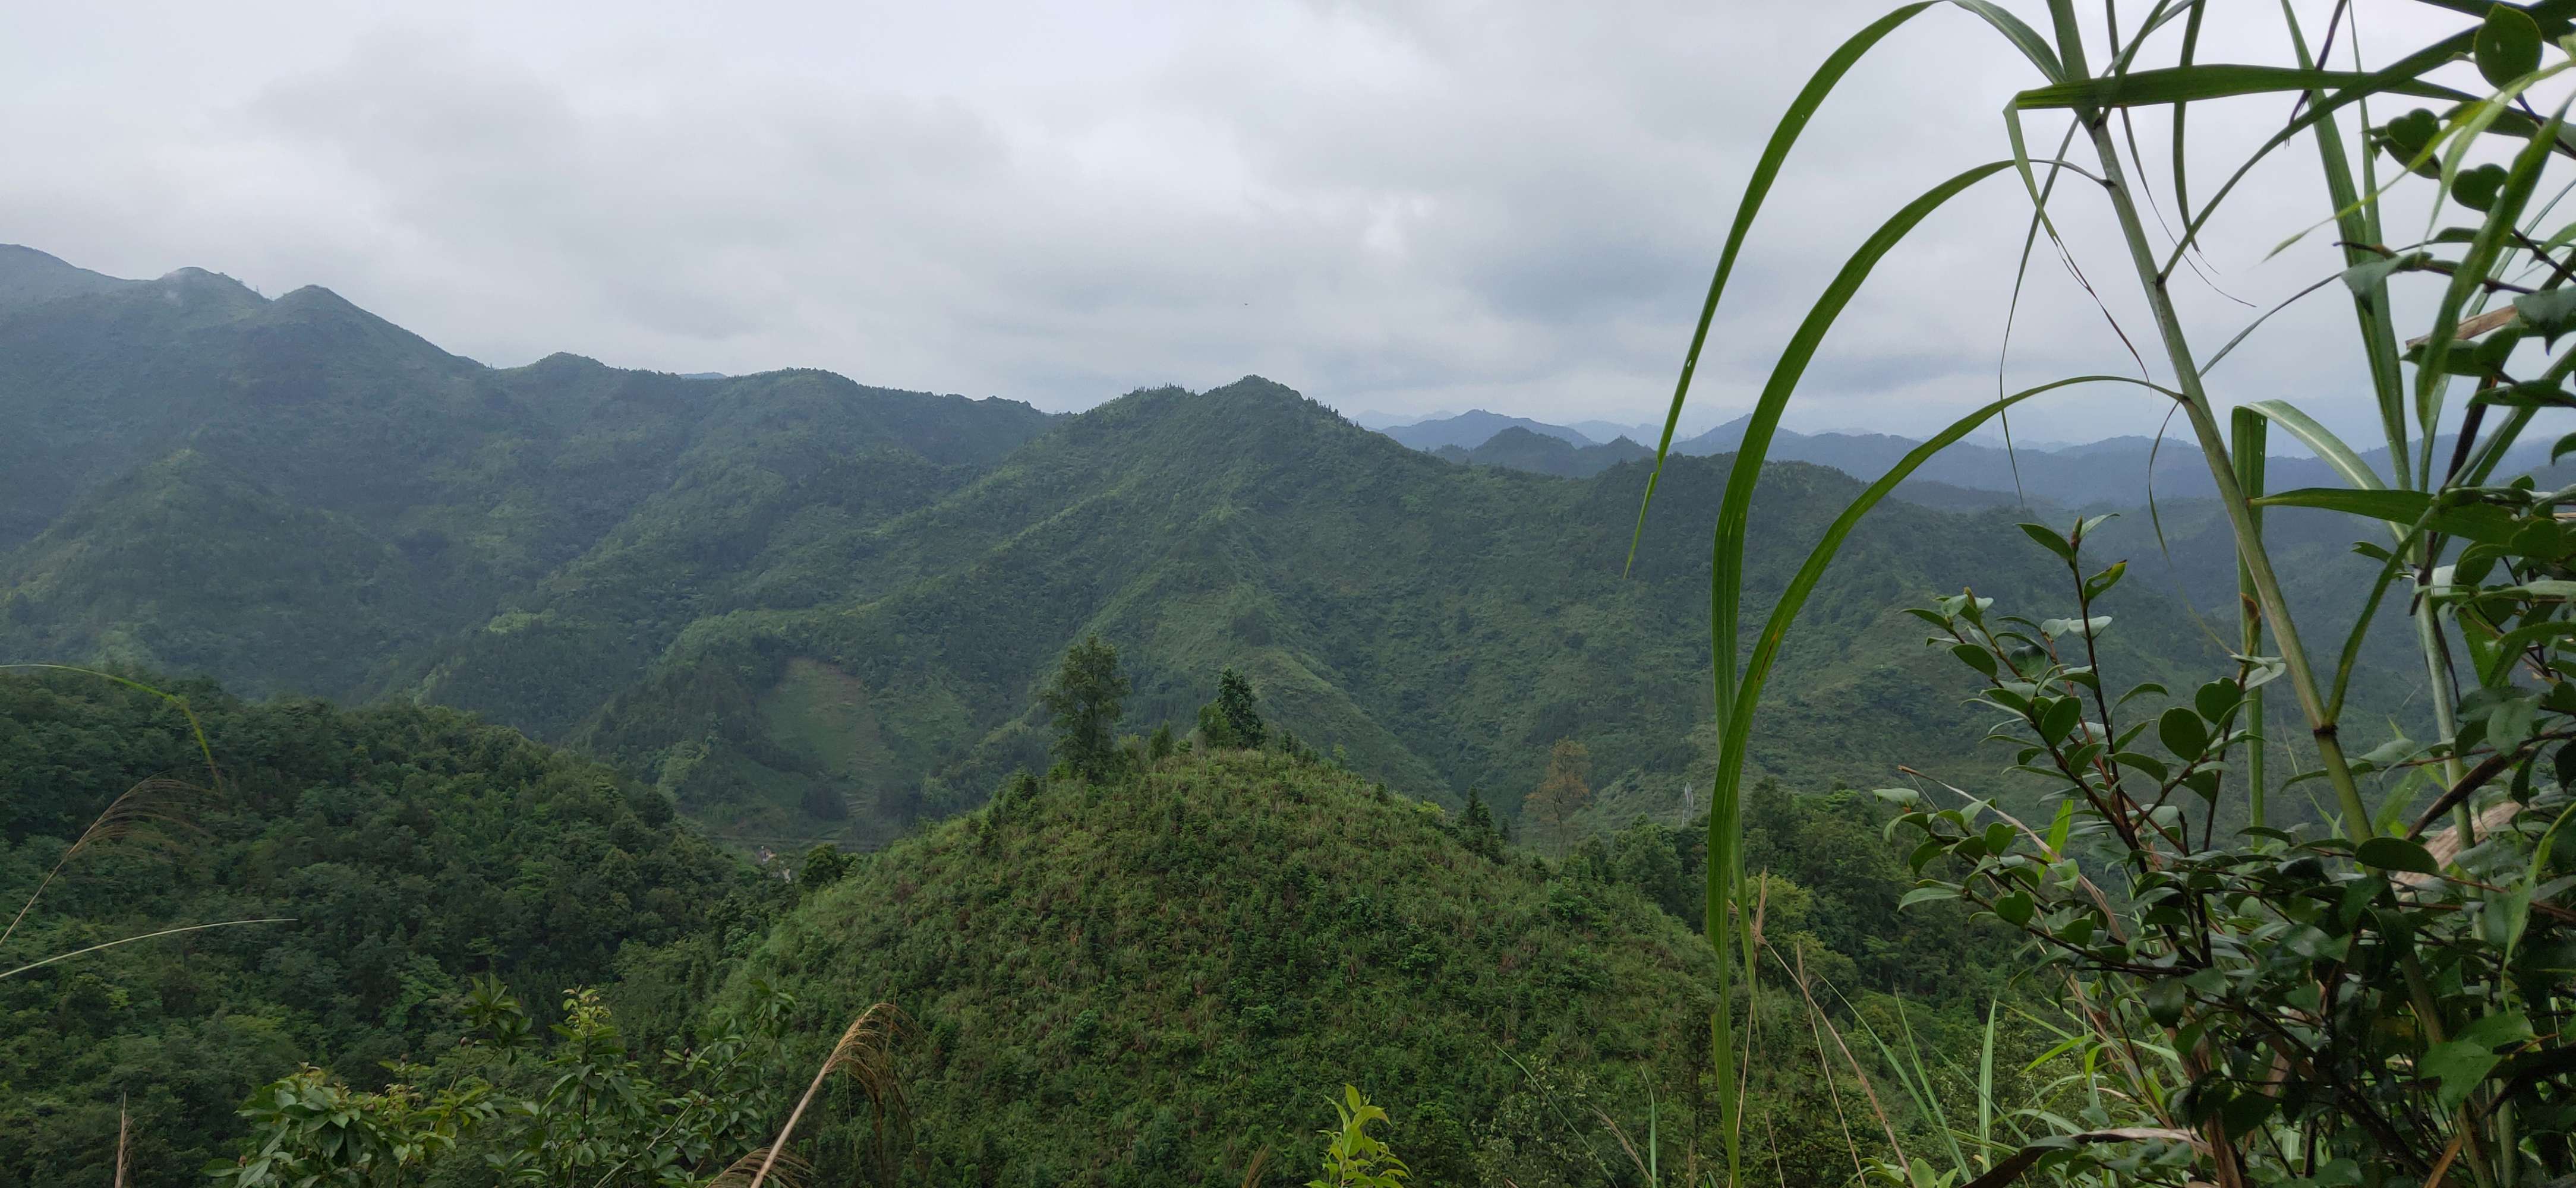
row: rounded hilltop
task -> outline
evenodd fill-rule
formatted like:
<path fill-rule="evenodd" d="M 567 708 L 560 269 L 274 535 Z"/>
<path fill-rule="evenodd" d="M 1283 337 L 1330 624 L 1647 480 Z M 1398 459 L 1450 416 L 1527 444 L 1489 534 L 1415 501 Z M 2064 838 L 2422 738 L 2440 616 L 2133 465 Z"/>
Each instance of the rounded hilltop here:
<path fill-rule="evenodd" d="M 918 1159 L 933 1183 L 955 1182 L 971 1168 L 1010 1167 L 1017 1183 L 1236 1184 L 1261 1150 L 1273 1152 L 1273 1180 L 1303 1170 L 1329 1098 L 1350 1082 L 1394 1113 L 1387 1135 L 1423 1182 L 1590 1183 L 1627 1163 L 1595 1109 L 1642 1137 L 1653 1100 L 1668 1163 L 1698 1136 L 1715 1142 L 1706 1046 L 1712 954 L 1691 932 L 1631 890 L 1546 865 L 1425 802 L 1397 795 L 1329 764 L 1258 751 L 1179 756 L 1111 785 L 1014 777 L 990 804 L 874 855 L 788 917 L 734 978 L 734 997 L 768 985 L 793 993 L 817 1059 L 842 1021 L 880 1000 L 896 1002 L 916 1024 L 900 1052 Z M 864 1150 L 864 1120 L 814 1150 Z M 1566 1128 L 1548 1114 L 1580 1100 L 1581 1127 Z"/>

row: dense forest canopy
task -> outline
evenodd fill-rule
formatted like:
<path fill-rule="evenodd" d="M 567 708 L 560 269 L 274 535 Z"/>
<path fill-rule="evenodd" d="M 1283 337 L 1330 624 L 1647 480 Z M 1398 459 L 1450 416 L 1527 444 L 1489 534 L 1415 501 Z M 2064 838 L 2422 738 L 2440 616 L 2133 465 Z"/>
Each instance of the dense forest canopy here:
<path fill-rule="evenodd" d="M 725 960 L 755 942 L 780 901 L 780 888 L 679 822 L 659 794 L 606 768 L 449 709 L 388 705 L 348 711 L 305 699 L 246 704 L 203 684 L 178 685 L 212 745 L 211 775 L 187 716 L 163 698 L 81 674 L 0 673 L 0 888 L 15 913 L 102 810 L 147 781 L 148 813 L 65 864 L 0 952 L 0 968 L 173 926 L 278 919 L 127 944 L 0 979 L 0 1184 L 36 1186 L 109 1175 L 120 1106 L 131 1109 L 135 1182 L 178 1183 L 229 1151 L 249 1092 L 309 1061 L 374 1084 L 390 1059 L 423 1059 L 458 1043 L 456 1001 L 475 976 L 495 976 L 525 987 L 545 1019 L 558 989 L 613 983 L 645 1036 L 667 1036 L 685 1027 Z"/>

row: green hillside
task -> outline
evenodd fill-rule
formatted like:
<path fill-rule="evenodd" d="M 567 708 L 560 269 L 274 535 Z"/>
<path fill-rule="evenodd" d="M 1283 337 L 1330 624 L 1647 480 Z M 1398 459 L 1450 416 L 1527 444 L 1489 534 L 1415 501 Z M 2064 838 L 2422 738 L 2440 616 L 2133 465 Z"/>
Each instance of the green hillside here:
<path fill-rule="evenodd" d="M 1665 1169 L 1705 1162 L 1717 1145 L 1706 1055 L 1711 951 L 1619 874 L 1651 863 L 1554 864 L 1492 846 L 1436 808 L 1345 773 L 1267 753 L 1223 752 L 1211 758 L 1183 756 L 1119 784 L 1030 783 L 882 853 L 786 918 L 734 978 L 733 999 L 774 987 L 796 995 L 809 1063 L 845 1021 L 878 1000 L 895 1002 L 916 1021 L 897 1066 L 913 1107 L 917 1183 L 1235 1185 L 1265 1147 L 1278 1157 L 1263 1183 L 1304 1182 L 1324 1101 L 1349 1080 L 1395 1113 L 1387 1134 L 1423 1184 L 1632 1184 L 1635 1174 L 1604 1116 L 1642 1145 L 1652 1118 Z M 814 1131 L 819 1182 L 838 1182 L 848 1152 L 867 1149 L 867 1122 L 845 1118 Z M 1893 877 L 1881 902 L 1852 899 L 1835 927 L 1895 944 Z M 1832 1098 L 1813 1092 L 1775 1122 L 1807 1131 L 1832 1126 Z M 1936 965 L 1961 970 L 1958 925 L 1937 917 L 1913 930 L 1950 939 Z M 1836 1183 L 1849 1168 L 1800 1164 L 1790 1183 Z M 1821 1146 L 1840 1159 L 1839 1141 L 1811 1132 L 1789 1150 Z"/>
<path fill-rule="evenodd" d="M 1589 477 L 1616 464 L 1653 458 L 1653 449 L 1624 437 L 1607 443 L 1581 445 L 1512 425 L 1473 448 L 1449 445 L 1430 451 L 1445 460 L 1472 465 L 1501 467 L 1567 477 Z"/>
<path fill-rule="evenodd" d="M 818 544 L 794 566 L 849 574 L 849 593 L 814 609 L 745 609 L 692 626 L 640 684 L 606 704 L 573 740 L 637 764 L 704 820 L 753 822 L 789 837 L 830 823 L 798 814 L 817 789 L 849 788 L 854 836 L 886 836 L 915 814 L 970 804 L 1013 766 L 1036 765 L 1042 739 L 1027 717 L 1031 691 L 1070 641 L 1095 630 L 1119 646 L 1137 680 L 1136 719 L 1186 721 L 1218 668 L 1250 673 L 1272 715 L 1324 751 L 1342 747 L 1357 768 L 1452 800 L 1480 784 L 1511 809 L 1561 737 L 1585 741 L 1605 782 L 1632 773 L 1643 810 L 1674 814 L 1702 753 L 1689 736 L 1706 715 L 1706 542 L 1726 458 L 1676 460 L 1632 574 L 1621 573 L 1645 469 L 1631 464 L 1585 482 L 1448 464 L 1355 427 L 1283 387 L 1253 378 L 1201 394 L 1172 389 L 1136 393 L 1074 417 L 936 505 Z M 1796 638 L 1757 768 L 1811 785 L 1885 783 L 1898 762 L 1955 771 L 1975 733 L 1902 605 L 1974 578 L 2006 596 L 2055 587 L 2045 560 L 1998 512 L 1970 517 L 1898 504 L 1867 525 L 1827 581 L 1809 627 Z M 1774 586 L 1859 484 L 1824 468 L 1781 465 L 1765 475 L 1764 496 L 1789 525 L 1762 541 L 1757 579 Z M 2170 604 L 2143 590 L 2124 603 L 2128 631 L 2164 643 L 2196 635 Z M 1837 727 L 1856 706 L 1893 712 L 1899 725 L 1855 739 Z"/>
<path fill-rule="evenodd" d="M 634 1027 L 649 1037 L 684 1025 L 730 944 L 747 945 L 765 923 L 778 890 L 674 820 L 666 803 L 604 768 L 446 709 L 391 706 L 346 711 L 306 700 L 247 705 L 206 686 L 182 686 L 207 732 L 221 780 L 210 779 L 186 719 L 164 700 L 87 676 L 0 674 L 0 912 L 14 913 L 101 810 L 144 780 L 159 777 L 195 786 L 148 793 L 146 827 L 75 854 L 0 951 L 0 970 L 159 929 L 240 919 L 290 918 L 137 942 L 0 979 L 0 1186 L 108 1182 L 121 1101 L 131 1106 L 133 1183 L 184 1183 L 244 1131 L 236 1112 L 253 1089 L 311 1060 L 367 1085 L 384 1080 L 386 1059 L 424 1059 L 458 1043 L 454 1001 L 472 977 L 489 974 L 532 988 L 541 1008 L 560 987 L 618 981 Z"/>
<path fill-rule="evenodd" d="M 1 967 L 182 923 L 291 918 L 140 941 L 0 978 L 0 1127 L 0 1186 L 107 1176 L 122 1104 L 130 1110 L 132 1182 L 175 1183 L 285 1139 L 313 1171 L 355 1164 L 373 1145 L 275 1129 L 275 1084 L 340 1104 L 371 1135 L 429 1123 L 428 1102 L 473 1103 L 393 1182 L 488 1186 L 502 1166 L 549 1166 L 579 1138 L 612 1153 L 648 1150 L 693 1116 L 701 1138 L 666 1167 L 588 1165 L 578 1178 L 625 1187 L 698 1182 L 771 1134 L 847 1019 L 884 1000 L 909 1016 L 892 1070 L 908 1103 L 903 1183 L 1235 1185 L 1266 1150 L 1265 1185 L 1304 1182 L 1328 1100 L 1350 1081 L 1395 1112 L 1392 1137 L 1423 1183 L 1634 1184 L 1628 1145 L 1649 1142 L 1665 1168 L 1706 1165 L 1717 1145 L 1707 1043 L 1713 956 L 1696 934 L 1700 833 L 1643 823 L 1544 858 L 1479 823 L 1303 752 L 1189 751 L 1102 782 L 1015 777 L 986 805 L 846 864 L 808 855 L 792 885 L 722 857 L 653 795 L 583 761 L 444 710 L 243 703 L 186 686 L 224 776 L 218 792 L 160 801 L 173 819 L 77 853 L 0 956 Z M 1798 796 L 1765 784 L 1748 803 L 1750 858 L 1766 875 L 1765 936 L 1849 1000 L 1843 1026 L 1903 1027 L 1950 1053 L 1973 1041 L 2011 942 L 1947 906 L 1898 912 L 1910 883 L 1867 796 Z M 163 699 L 81 675 L 0 676 L 0 890 L 20 901 L 99 807 L 142 776 L 203 773 L 185 716 Z M 1753 1083 L 1783 1183 L 1829 1186 L 1882 1140 L 1834 1121 L 1868 1108 L 1856 1084 L 1821 1088 L 1795 996 L 1781 986 L 1757 1007 L 1771 1053 Z M 876 1149 L 867 1112 L 834 1093 L 809 1118 L 795 1145 L 822 1183 L 848 1181 Z M 554 1006 L 584 986 L 602 1012 L 553 1032 Z M 484 1009 L 506 992 L 536 1015 L 514 1038 Z M 1918 1141 L 1933 1123 L 1901 1107 L 1891 1124 Z M 2023 1059 L 2045 1041 L 2014 1031 L 2002 1052 Z M 1901 1022 L 1884 989 L 1916 1003 Z"/>
<path fill-rule="evenodd" d="M 48 297 L 0 307 L 0 417 L 38 430 L 0 440 L 0 656 L 209 675 L 244 693 L 414 700 L 455 706 L 626 765 L 737 844 L 885 843 L 917 820 L 973 805 L 1012 767 L 1042 766 L 1030 692 L 1069 642 L 1096 630 L 1130 658 L 1138 721 L 1186 721 L 1222 667 L 1248 672 L 1274 718 L 1357 769 L 1451 802 L 1480 785 L 1508 815 L 1561 738 L 1590 748 L 1608 826 L 1641 815 L 1678 820 L 1707 765 L 1706 544 L 1729 456 L 1674 459 L 1633 572 L 1626 551 L 1647 468 L 1631 459 L 1583 480 L 1451 464 L 1355 426 L 1283 386 L 1253 378 L 1207 392 L 1150 389 L 1062 419 L 1010 402 L 887 391 L 811 370 L 709 380 L 614 369 L 569 355 L 497 371 L 452 355 L 317 288 L 269 300 L 210 272 L 100 285 L 33 253 L 0 257 L 0 274 Z M 1827 579 L 1777 681 L 1754 767 L 1804 786 L 1886 784 L 1898 763 L 1963 777 L 1993 768 L 1967 747 L 1978 731 L 1901 606 L 1970 581 L 2018 606 L 2055 606 L 2057 577 L 1999 509 L 1947 512 L 1898 503 L 1868 521 Z M 2221 653 L 2178 603 L 2224 614 L 2231 575 L 2205 515 L 2175 513 L 2176 577 L 2124 588 L 2115 635 L 2170 666 Z M 1860 485 L 1828 468 L 1780 462 L 1764 476 L 1765 533 L 1752 544 L 1757 602 Z M 2143 515 L 2114 526 L 2124 554 L 2146 563 L 2164 552 Z M 2401 705 L 2413 674 L 2384 673 L 2359 695 L 2366 706 Z M 2344 581 L 2340 544 L 2319 539 L 2316 582 Z M 1840 725 L 1865 708 L 1889 725 L 1856 737 Z"/>
<path fill-rule="evenodd" d="M 614 369 L 569 355 L 500 371 L 451 355 L 317 287 L 266 300 L 224 276 L 187 269 L 155 281 L 72 288 L 40 302 L 0 303 L 0 418 L 17 430 L 0 438 L 0 656 L 55 660 L 104 658 L 220 678 L 239 690 L 369 698 L 496 667 L 471 645 L 494 621 L 548 597 L 572 603 L 609 589 L 619 649 L 659 650 L 643 608 L 692 595 L 694 574 L 729 569 L 773 531 L 792 535 L 831 515 L 872 517 L 921 504 L 1043 429 L 1050 418 L 1022 404 L 866 388 L 827 373 L 790 371 L 712 381 Z M 0 292 L 42 285 L 69 265 L 30 253 L 0 255 Z M 548 679 L 578 690 L 589 669 L 550 663 Z M 542 731 L 566 725 L 534 713 L 512 722 Z M 641 571 L 622 562 L 641 546 L 653 559 Z M 539 654 L 525 635 L 512 642 L 520 660 Z M 606 648 L 598 663 L 615 673 L 619 651 Z M 486 683 L 512 681 L 505 660 Z"/>

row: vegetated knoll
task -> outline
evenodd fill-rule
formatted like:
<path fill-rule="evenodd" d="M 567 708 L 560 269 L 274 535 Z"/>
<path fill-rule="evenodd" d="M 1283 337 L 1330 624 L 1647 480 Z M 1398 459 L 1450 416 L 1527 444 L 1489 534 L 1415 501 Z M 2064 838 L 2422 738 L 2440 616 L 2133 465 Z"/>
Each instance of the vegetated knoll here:
<path fill-rule="evenodd" d="M 755 939 L 780 891 L 673 818 L 668 803 L 605 768 L 443 708 L 387 705 L 348 712 L 308 700 L 246 705 L 203 683 L 180 686 L 204 725 L 222 780 L 213 781 L 185 716 L 163 699 L 86 675 L 0 673 L 0 917 L 16 912 L 100 811 L 147 779 L 181 780 L 196 790 L 157 786 L 128 801 L 106 834 L 72 856 L 0 951 L 0 970 L 163 929 L 246 919 L 290 918 L 165 936 L 90 953 L 0 979 L 0 1187 L 109 1181 L 123 1106 L 131 1109 L 131 1183 L 182 1183 L 246 1131 L 236 1112 L 252 1090 L 313 1060 L 365 1084 L 386 1078 L 380 1062 L 453 1048 L 462 1025 L 452 1003 L 471 977 L 494 973 L 521 987 L 542 1015 L 563 987 L 617 981 L 623 1019 L 649 1043 L 689 1016 L 728 949 Z"/>
<path fill-rule="evenodd" d="M 566 354 L 506 370 L 454 356 L 318 287 L 267 299 L 225 276 L 188 268 L 151 282 L 100 278 L 33 251 L 0 251 L 0 425 L 0 595 L 0 656 L 73 661 L 98 659 L 216 677 L 247 693 L 290 691 L 351 698 L 410 691 L 443 661 L 432 692 L 546 732 L 576 714 L 549 710 L 595 677 L 529 632 L 508 641 L 521 669 L 451 642 L 490 625 L 622 623 L 593 664 L 620 678 L 634 650 L 658 651 L 656 607 L 721 595 L 722 577 L 780 533 L 836 516 L 866 518 L 921 505 L 1042 430 L 1051 418 L 1023 404 L 867 388 L 826 372 L 788 371 L 710 381 L 618 369 Z M 149 555 L 188 559 L 185 565 L 132 563 Z M 265 532 L 273 543 L 220 539 Z"/>
<path fill-rule="evenodd" d="M 1448 444 L 1431 452 L 1445 460 L 1472 465 L 1500 467 L 1568 477 L 1589 477 L 1619 463 L 1653 458 L 1653 449 L 1624 437 L 1606 443 L 1581 445 L 1512 425 L 1472 449 Z"/>
<path fill-rule="evenodd" d="M 1642 1143 L 1651 1093 L 1667 1168 L 1715 1146 L 1713 1093 L 1703 1083 L 1713 954 L 1679 922 L 1624 886 L 1562 875 L 1533 857 L 1480 844 L 1439 810 L 1330 767 L 1266 752 L 1181 756 L 1117 785 L 1020 781 L 989 805 L 866 858 L 850 876 L 783 919 L 733 981 L 735 996 L 762 982 L 793 992 L 816 1050 L 871 1001 L 895 1001 L 917 1024 L 900 1055 L 928 1183 L 983 1182 L 1235 1185 L 1263 1147 L 1281 1156 L 1268 1183 L 1303 1178 L 1322 1102 L 1348 1080 L 1396 1111 L 1391 1137 L 1421 1183 L 1603 1184 L 1625 1160 L 1590 1109 L 1605 1110 Z M 854 1149 L 858 1134 L 818 1135 L 807 1153 Z"/>
<path fill-rule="evenodd" d="M 1189 723 L 1222 667 L 1246 671 L 1272 718 L 1327 754 L 1341 747 L 1355 768 L 1447 800 L 1478 783 L 1508 812 L 1536 782 L 1556 741 L 1582 740 L 1599 782 L 1634 774 L 1632 810 L 1679 813 L 1684 779 L 1705 777 L 1706 750 L 1688 737 L 1708 717 L 1707 544 L 1730 457 L 1673 459 L 1632 571 L 1628 544 L 1648 470 L 1632 463 L 1585 482 L 1449 464 L 1352 425 L 1284 387 L 1252 378 L 1211 391 L 1141 391 L 1066 420 L 967 486 L 923 509 L 780 554 L 780 572 L 842 576 L 846 592 L 830 603 L 711 616 L 684 631 L 644 681 L 605 704 L 574 741 L 644 768 L 700 819 L 771 837 L 891 837 L 910 818 L 973 804 L 1013 766 L 1044 766 L 1031 693 L 1071 643 L 1094 631 L 1116 645 L 1134 683 L 1127 729 Z M 1903 606 L 1971 580 L 2026 607 L 2066 602 L 2061 568 L 1998 514 L 1958 515 L 1890 504 L 1860 526 L 1789 643 L 1754 759 L 1759 768 L 1806 786 L 1887 784 L 1898 762 L 1955 772 L 1971 758 L 1974 718 Z M 1786 523 L 1752 543 L 1758 602 L 1778 590 L 1860 484 L 1824 468 L 1787 464 L 1766 470 L 1760 496 Z M 2210 640 L 2151 591 L 2122 590 L 2113 647 L 2133 633 L 2191 650 Z M 1843 726 L 1859 707 L 1894 710 L 1906 728 L 1855 736 Z"/>

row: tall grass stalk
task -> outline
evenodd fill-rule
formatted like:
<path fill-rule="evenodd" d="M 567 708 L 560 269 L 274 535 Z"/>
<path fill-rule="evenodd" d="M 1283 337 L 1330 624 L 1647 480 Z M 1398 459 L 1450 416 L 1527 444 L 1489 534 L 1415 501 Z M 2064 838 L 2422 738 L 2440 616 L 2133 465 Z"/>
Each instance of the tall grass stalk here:
<path fill-rule="evenodd" d="M 2114 4 L 2105 4 L 2107 70 L 2096 76 L 2073 0 L 2046 0 L 2046 35 L 1996 4 L 1954 0 L 2018 51 L 2040 76 L 2004 112 L 2013 158 L 1963 171 L 1899 209 L 1828 282 L 1780 354 L 1749 418 L 1717 513 L 1710 608 L 1719 750 L 1709 818 L 1706 930 L 1720 957 L 1713 1034 L 1730 1177 L 1740 1175 L 1739 1047 L 1731 1017 L 1738 945 L 1749 992 L 1753 973 L 1741 854 L 1743 758 L 1768 667 L 1807 594 L 1856 521 L 1928 456 L 2021 399 L 2080 382 L 2127 382 L 2159 393 L 2189 427 L 2233 536 L 2241 598 L 2238 643 L 2251 658 L 2270 643 L 2309 734 L 2344 837 L 2364 847 L 2381 832 L 2341 738 L 2343 694 L 2361 654 L 2366 612 L 2329 674 L 2315 665 L 2260 529 L 2263 505 L 2332 507 L 2380 519 L 2397 542 L 2370 605 L 2404 572 L 2416 588 L 2411 607 L 2440 743 L 2457 740 L 2459 715 L 2440 609 L 2433 601 L 2436 564 L 2461 526 L 2447 494 L 2457 484 L 2483 482 L 2531 419 L 2532 402 L 2510 408 L 2481 440 L 2485 399 L 2470 406 L 2449 468 L 2433 457 L 2452 366 L 2473 338 L 2516 321 L 2513 312 L 2477 317 L 2495 276 L 2523 251 L 2553 267 L 2552 289 L 2569 278 L 2519 222 L 2553 151 L 2568 152 L 2559 119 L 2530 110 L 2520 97 L 2569 65 L 2538 66 L 2537 39 L 2571 34 L 2569 5 L 2548 2 L 2527 10 L 2464 0 L 2423 0 L 2427 6 L 2484 18 L 2484 27 L 2439 38 L 2374 71 L 2361 69 L 2356 37 L 2345 30 L 2356 68 L 2337 72 L 2311 51 L 2293 10 L 2282 6 L 2294 66 L 2202 62 L 2197 55 L 2204 0 L 2159 0 L 2123 39 Z M 2032 202 L 2034 223 L 2072 266 L 2076 255 L 2047 208 L 2058 175 L 2071 171 L 2096 181 L 2110 211 L 2170 385 L 2097 376 L 2026 389 L 1973 413 L 1872 485 L 1838 518 L 1748 642 L 1744 615 L 1744 551 L 1755 484 L 1785 407 L 1824 337 L 1875 265 L 1935 209 L 2006 167 L 2020 176 Z M 2234 415 L 2231 441 L 2169 287 L 2211 219 L 2263 158 L 2302 135 L 2313 138 L 2340 247 L 2371 388 L 2388 446 L 2393 486 L 2312 417 L 2283 401 L 2256 401 Z M 2459 105 L 2425 142 L 2397 153 L 2453 194 L 2473 142 L 2490 132 L 2523 140 L 2467 238 L 2428 332 L 2401 355 L 2386 281 L 2397 270 L 2433 266 L 2382 246 L 2379 182 L 2368 146 L 2357 177 L 2335 114 L 2390 94 L 2431 98 Z M 1658 478 L 1731 275 L 1763 203 L 1809 120 L 1865 53 L 1935 2 L 1899 6 L 1835 49 L 1791 102 L 1747 180 L 1682 366 L 1657 452 Z M 2196 211 L 2187 198 L 2185 104 L 2269 94 L 2295 102 L 2291 116 Z M 2110 125 L 2140 106 L 2173 109 L 2173 182 L 2185 228 L 2162 261 L 2150 243 L 2132 163 Z M 2357 492 L 2263 492 L 2264 422 L 2283 426 L 2339 470 Z M 2062 111 L 2094 154 L 2089 168 L 2027 152 L 2023 119 Z M 2403 961 L 2419 1026 L 2438 1043 L 2447 1025 L 2411 953 Z M 2185 26 L 2177 66 L 2140 69 L 2135 61 L 2154 35 L 2180 18 Z M 2473 52 L 2495 93 L 2464 93 L 2427 76 Z M 2445 784 L 2463 798 L 2458 837 L 2476 840 L 2462 789 L 2474 777 L 2453 745 L 2441 757 Z M 2243 1182 L 2229 1136 L 2214 1128 L 2205 1139 L 2223 1188 Z M 2269 819 L 2259 741 L 2244 806 L 2256 824 Z M 2487 1182 L 2479 1139 L 2462 1113 L 2463 1159 Z M 1656 488 L 1649 479 L 1631 555 Z M 2564 380 L 2573 355 L 2552 367 L 2549 382 Z M 2417 365 L 2410 394 L 2402 366 Z M 2199 1056 L 2178 1052 L 2191 1074 Z"/>
<path fill-rule="evenodd" d="M 886 1157 L 886 1130 L 890 1118 L 900 1127 L 906 1114 L 902 1089 L 892 1064 L 892 1044 L 909 1026 L 904 1014 L 890 1002 L 877 1002 L 852 1021 L 830 1051 L 747 1181 L 746 1188 L 759 1188 L 779 1166 L 793 1134 L 809 1106 L 835 1072 L 850 1076 L 869 1099 L 875 1122 L 879 1159 Z"/>

